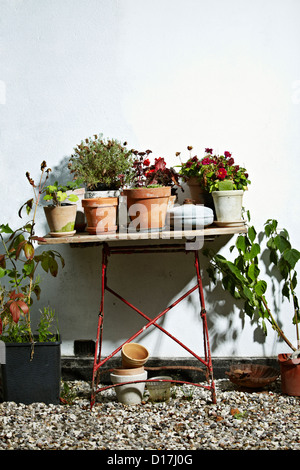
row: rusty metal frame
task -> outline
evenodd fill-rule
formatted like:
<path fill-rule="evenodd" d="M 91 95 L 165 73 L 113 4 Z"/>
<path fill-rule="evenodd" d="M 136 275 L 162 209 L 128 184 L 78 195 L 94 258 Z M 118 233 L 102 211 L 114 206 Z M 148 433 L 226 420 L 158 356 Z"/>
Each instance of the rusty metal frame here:
<path fill-rule="evenodd" d="M 198 360 L 201 364 L 205 366 L 205 375 L 208 385 L 171 379 L 173 383 L 189 384 L 204 388 L 211 391 L 212 399 L 213 403 L 216 403 L 216 395 L 214 382 L 212 361 L 210 349 L 206 314 L 202 281 L 200 270 L 199 258 L 197 250 L 186 250 L 184 245 L 178 244 L 168 245 L 126 246 L 110 246 L 106 243 L 103 244 L 102 259 L 101 300 L 98 322 L 96 343 L 93 368 L 91 399 L 91 409 L 95 403 L 96 394 L 100 392 L 119 385 L 115 384 L 102 387 L 99 388 L 99 379 L 101 367 L 110 359 L 122 349 L 123 344 L 130 342 L 151 326 L 155 326 L 163 333 L 167 335 L 176 342 Z M 144 313 L 121 296 L 107 285 L 107 268 L 109 256 L 113 254 L 163 253 L 171 253 L 173 252 L 184 252 L 188 254 L 194 254 L 194 258 L 197 280 L 197 284 L 181 296 L 153 319 L 150 318 Z M 204 358 L 199 356 L 184 344 L 155 322 L 197 289 L 199 290 L 199 295 L 201 308 L 200 312 L 203 328 Z M 104 312 L 104 299 L 105 291 L 109 292 L 134 310 L 140 315 L 147 320 L 148 323 L 117 348 L 108 356 L 101 360 L 103 332 Z M 191 369 L 203 371 L 204 368 L 175 366 L 165 367 L 166 368 Z M 145 369 L 163 369 L 158 367 L 145 367 Z M 129 383 L 136 383 L 141 381 L 130 382 L 122 383 L 122 385 Z M 146 379 L 141 382 L 148 382 L 152 379 Z"/>

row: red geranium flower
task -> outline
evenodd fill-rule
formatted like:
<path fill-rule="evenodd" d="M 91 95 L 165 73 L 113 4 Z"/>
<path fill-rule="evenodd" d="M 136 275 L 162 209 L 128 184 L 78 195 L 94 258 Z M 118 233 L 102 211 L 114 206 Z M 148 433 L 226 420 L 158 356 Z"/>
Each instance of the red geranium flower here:
<path fill-rule="evenodd" d="M 225 179 L 225 178 L 227 174 L 227 172 L 225 168 L 220 168 L 218 171 L 217 175 L 220 180 L 221 178 L 221 180 Z"/>
<path fill-rule="evenodd" d="M 149 159 L 145 159 L 143 163 L 145 166 L 149 166 L 150 164 L 150 160 Z"/>
<path fill-rule="evenodd" d="M 230 158 L 231 157 L 231 153 L 227 151 L 226 152 L 225 150 L 224 155 L 226 158 Z"/>
<path fill-rule="evenodd" d="M 209 148 L 205 148 L 205 152 L 208 153 L 212 154 L 213 150 L 214 149 Z"/>

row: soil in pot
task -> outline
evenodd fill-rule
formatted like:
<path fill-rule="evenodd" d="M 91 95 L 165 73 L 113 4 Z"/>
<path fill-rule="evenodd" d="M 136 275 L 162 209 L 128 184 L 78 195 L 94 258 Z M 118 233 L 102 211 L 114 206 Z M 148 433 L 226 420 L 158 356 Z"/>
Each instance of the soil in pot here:
<path fill-rule="evenodd" d="M 140 188 L 124 189 L 123 194 L 127 199 L 128 214 L 131 221 L 129 225 L 129 231 L 159 231 L 164 229 L 165 225 L 169 199 L 171 195 L 171 187 L 161 187 L 149 188 Z"/>
<path fill-rule="evenodd" d="M 281 388 L 283 393 L 288 395 L 295 396 L 300 396 L 300 358 L 292 358 L 290 354 L 278 354 L 278 360 L 280 365 L 281 381 Z"/>
<path fill-rule="evenodd" d="M 77 204 L 64 204 L 60 206 L 48 206 L 44 207 L 44 211 L 50 231 L 50 235 L 53 237 L 71 236 L 76 233 L 75 227 L 75 223 L 77 210 Z"/>
<path fill-rule="evenodd" d="M 82 203 L 87 221 L 87 226 L 86 230 L 91 234 L 101 234 L 112 233 L 116 232 L 117 228 L 117 221 L 118 197 L 105 197 L 103 198 L 82 199 Z"/>

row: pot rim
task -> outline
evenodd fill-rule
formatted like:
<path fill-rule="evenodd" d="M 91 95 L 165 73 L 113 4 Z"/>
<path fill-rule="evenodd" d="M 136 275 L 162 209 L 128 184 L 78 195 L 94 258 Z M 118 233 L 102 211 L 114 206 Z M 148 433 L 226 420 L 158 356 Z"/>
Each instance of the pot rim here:
<path fill-rule="evenodd" d="M 239 196 L 243 194 L 244 194 L 245 191 L 243 190 L 238 190 L 232 189 L 234 190 L 216 191 L 212 191 L 212 194 L 213 196 L 216 195 L 221 197 L 226 196 Z"/>
<path fill-rule="evenodd" d="M 280 353 L 282 354 L 278 354 L 278 360 L 280 364 L 286 364 L 288 363 L 296 365 L 300 365 L 300 357 L 296 358 L 292 358 L 292 353 Z"/>
<path fill-rule="evenodd" d="M 100 197 L 98 198 L 88 198 L 82 199 L 82 205 L 83 207 L 90 206 L 102 206 L 107 205 L 114 206 L 118 205 L 118 197 Z"/>

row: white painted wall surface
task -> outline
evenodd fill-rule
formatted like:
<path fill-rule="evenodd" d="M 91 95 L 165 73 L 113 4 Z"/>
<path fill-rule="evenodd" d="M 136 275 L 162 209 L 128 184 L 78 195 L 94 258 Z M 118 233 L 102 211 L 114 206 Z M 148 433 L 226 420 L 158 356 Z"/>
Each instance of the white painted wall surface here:
<path fill-rule="evenodd" d="M 300 221 L 299 217 L 300 97 L 299 25 L 300 3 L 294 0 L 152 0 L 0 0 L 0 149 L 1 223 L 19 224 L 17 210 L 32 194 L 25 176 L 26 171 L 37 177 L 41 161 L 45 159 L 56 175 L 66 176 L 66 163 L 75 145 L 84 138 L 99 132 L 129 143 L 129 147 L 153 149 L 153 156 L 164 156 L 169 165 L 176 164 L 175 151 L 185 154 L 187 145 L 192 145 L 197 156 L 202 156 L 205 147 L 213 147 L 217 152 L 231 151 L 237 162 L 247 167 L 252 183 L 245 199 L 245 206 L 251 211 L 253 224 L 260 230 L 267 218 L 275 218 L 289 230 L 293 244 L 299 249 Z M 94 247 L 79 249 L 60 245 L 59 250 L 65 258 L 66 266 L 56 279 L 45 278 L 40 306 L 50 304 L 59 315 L 64 355 L 73 354 L 73 339 L 95 339 L 100 299 L 100 271 L 101 249 Z M 124 296 L 151 315 L 161 310 L 194 282 L 194 267 L 185 255 L 162 258 L 143 255 L 137 266 L 132 257 L 109 262 L 109 273 L 112 286 L 120 288 Z M 272 356 L 286 349 L 270 330 L 266 339 L 257 337 L 256 327 L 235 308 L 229 296 L 225 298 L 208 283 L 203 259 L 206 303 L 212 352 L 213 356 Z M 107 297 L 103 354 L 108 354 L 144 324 L 144 320 L 114 299 Z M 202 336 L 196 295 L 166 316 L 161 325 L 201 354 Z M 163 357 L 186 356 L 186 352 L 155 329 L 146 331 L 139 340 L 149 349 L 151 355 Z M 294 342 L 294 329 L 291 324 L 289 308 L 277 294 L 269 302 L 276 301 L 285 328 Z M 48 231 L 41 209 L 37 230 L 42 235 Z M 215 243 L 226 255 L 232 240 L 225 239 Z"/>

